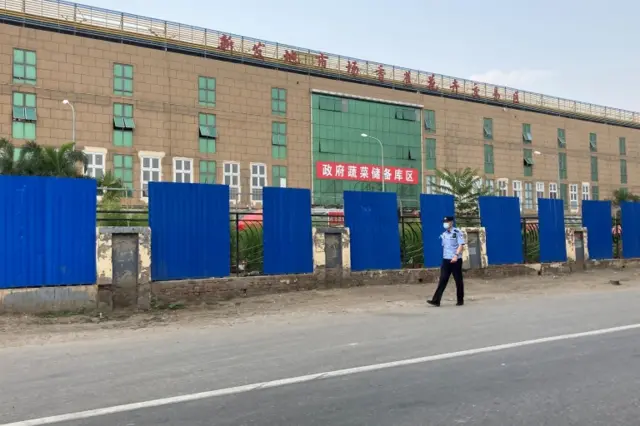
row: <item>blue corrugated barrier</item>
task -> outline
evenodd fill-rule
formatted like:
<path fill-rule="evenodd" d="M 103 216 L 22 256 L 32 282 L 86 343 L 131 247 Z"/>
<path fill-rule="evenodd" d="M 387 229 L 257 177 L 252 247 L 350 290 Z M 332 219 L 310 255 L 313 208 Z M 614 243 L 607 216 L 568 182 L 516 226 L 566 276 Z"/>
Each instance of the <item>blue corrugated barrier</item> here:
<path fill-rule="evenodd" d="M 540 252 L 540 262 L 544 263 L 555 262 L 566 262 L 567 258 L 564 219 L 564 210 L 563 201 L 558 199 L 538 199 L 539 230 Z"/>
<path fill-rule="evenodd" d="M 515 197 L 504 197 L 484 196 L 479 198 L 479 202 L 481 221 L 482 226 L 486 228 L 486 242 L 488 262 L 490 265 L 513 264 L 523 263 L 522 231 L 521 229 L 519 199 Z"/>
<path fill-rule="evenodd" d="M 420 208 L 424 255 L 424 267 L 439 267 L 442 262 L 442 243 L 439 237 L 443 232 L 442 222 L 445 216 L 454 216 L 454 197 L 451 195 L 433 195 L 422 194 L 420 197 Z"/>
<path fill-rule="evenodd" d="M 634 202 L 622 202 L 620 206 L 621 208 L 622 245 L 622 253 L 624 258 L 640 258 L 640 203 Z"/>
<path fill-rule="evenodd" d="M 612 231 L 611 208 L 611 201 L 583 201 L 582 210 L 582 224 L 587 230 L 587 245 L 589 254 L 589 258 L 597 260 L 608 259 L 613 259 L 613 253 Z"/>

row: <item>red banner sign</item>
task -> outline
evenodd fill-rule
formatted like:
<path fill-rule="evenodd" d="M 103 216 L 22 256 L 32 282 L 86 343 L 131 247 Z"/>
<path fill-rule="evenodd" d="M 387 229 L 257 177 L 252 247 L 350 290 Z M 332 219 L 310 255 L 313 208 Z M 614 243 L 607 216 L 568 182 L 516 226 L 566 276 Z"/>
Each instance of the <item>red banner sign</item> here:
<path fill-rule="evenodd" d="M 385 182 L 401 184 L 419 184 L 419 173 L 417 169 L 396 167 L 384 167 L 384 170 L 378 165 L 329 162 L 324 162 L 318 161 L 316 164 L 316 177 L 320 179 L 349 180 L 353 181 L 374 182 L 382 182 L 383 176 Z"/>

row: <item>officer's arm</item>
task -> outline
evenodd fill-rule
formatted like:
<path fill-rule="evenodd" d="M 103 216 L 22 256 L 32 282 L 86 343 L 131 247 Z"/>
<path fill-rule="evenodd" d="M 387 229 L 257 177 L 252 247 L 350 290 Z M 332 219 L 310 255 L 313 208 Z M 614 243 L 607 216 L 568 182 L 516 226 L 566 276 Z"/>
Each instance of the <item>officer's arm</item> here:
<path fill-rule="evenodd" d="M 465 241 L 464 237 L 461 231 L 459 230 L 457 230 L 457 237 L 458 247 L 456 251 L 456 256 L 459 257 L 464 249 Z"/>

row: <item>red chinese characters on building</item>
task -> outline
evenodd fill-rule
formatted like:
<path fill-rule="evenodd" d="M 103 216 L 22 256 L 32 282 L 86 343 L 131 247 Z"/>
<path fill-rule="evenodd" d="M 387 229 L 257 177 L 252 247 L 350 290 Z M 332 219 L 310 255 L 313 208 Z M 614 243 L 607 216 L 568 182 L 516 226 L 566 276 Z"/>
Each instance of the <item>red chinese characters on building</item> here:
<path fill-rule="evenodd" d="M 296 51 L 290 50 L 292 51 L 286 50 L 283 56 L 284 61 L 290 63 L 294 64 L 298 64 L 300 61 Z"/>
<path fill-rule="evenodd" d="M 264 60 L 263 52 L 262 50 L 265 46 L 266 45 L 261 42 L 259 42 L 255 44 L 252 49 L 253 51 L 253 55 L 254 57 L 259 59 Z"/>
<path fill-rule="evenodd" d="M 460 86 L 457 80 L 458 79 L 454 79 L 454 80 L 451 85 L 450 88 L 453 92 L 457 94 L 459 90 Z"/>
<path fill-rule="evenodd" d="M 317 56 L 317 65 L 322 68 L 326 68 L 327 66 L 327 56 L 322 53 L 321 54 Z"/>
<path fill-rule="evenodd" d="M 360 70 L 356 61 L 348 61 L 347 68 L 347 72 L 352 75 L 355 76 L 359 75 Z"/>
<path fill-rule="evenodd" d="M 430 90 L 438 90 L 438 88 L 436 84 L 435 75 L 433 74 L 427 78 L 427 88 Z"/>
<path fill-rule="evenodd" d="M 223 35 L 221 36 L 220 36 L 218 49 L 225 51 L 233 51 L 234 47 L 234 43 L 230 35 Z"/>
<path fill-rule="evenodd" d="M 383 66 L 384 65 L 379 65 L 376 71 L 377 76 L 379 81 L 383 82 L 386 74 L 386 72 Z"/>
<path fill-rule="evenodd" d="M 477 84 L 478 83 L 474 83 L 473 90 L 472 88 L 473 96 L 474 97 L 479 97 L 479 88 Z"/>
<path fill-rule="evenodd" d="M 493 94 L 493 98 L 496 100 L 500 100 L 501 96 L 497 87 L 495 87 L 494 90 Z"/>
<path fill-rule="evenodd" d="M 519 103 L 519 91 L 516 90 L 513 95 L 513 103 Z"/>
<path fill-rule="evenodd" d="M 316 178 L 321 179 L 346 180 L 353 181 L 376 182 L 382 182 L 384 177 L 384 182 L 415 185 L 418 184 L 418 169 L 395 167 L 381 167 L 377 165 L 317 161 L 316 164 Z"/>
<path fill-rule="evenodd" d="M 410 71 L 406 71 L 404 74 L 404 76 L 403 81 L 405 85 L 412 85 L 411 77 L 411 73 Z"/>

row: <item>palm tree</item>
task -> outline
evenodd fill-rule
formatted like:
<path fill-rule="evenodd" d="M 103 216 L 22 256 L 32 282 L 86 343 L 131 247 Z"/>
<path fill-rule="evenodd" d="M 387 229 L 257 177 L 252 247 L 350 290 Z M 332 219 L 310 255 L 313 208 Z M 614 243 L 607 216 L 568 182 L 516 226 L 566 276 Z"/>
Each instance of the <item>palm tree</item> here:
<path fill-rule="evenodd" d="M 7 175 L 19 175 L 21 170 L 20 169 L 20 159 L 16 157 L 16 151 L 14 145 L 5 138 L 0 138 L 0 174 Z"/>
<path fill-rule="evenodd" d="M 114 176 L 112 172 L 108 172 L 100 177 L 96 178 L 97 182 L 98 191 L 98 195 L 102 196 L 102 200 L 105 202 L 119 202 L 122 197 L 123 193 L 122 189 L 124 188 L 122 181 Z"/>
<path fill-rule="evenodd" d="M 441 170 L 436 170 L 436 175 L 440 183 L 435 188 L 437 193 L 442 194 L 450 194 L 454 196 L 455 200 L 455 208 L 456 216 L 463 218 L 475 218 L 479 216 L 478 198 L 481 196 L 494 195 L 494 191 L 490 188 L 481 184 L 482 180 L 477 171 L 470 168 L 466 168 L 462 170 L 451 171 L 447 169 Z M 460 223 L 459 226 L 465 226 Z"/>
<path fill-rule="evenodd" d="M 83 177 L 88 160 L 86 156 L 82 151 L 76 150 L 74 143 L 66 143 L 58 148 L 48 146 L 44 147 L 32 141 L 27 143 L 23 146 L 21 154 L 22 164 L 22 174 L 44 176 L 71 177 Z M 83 168 L 78 167 L 80 162 Z"/>
<path fill-rule="evenodd" d="M 622 202 L 636 202 L 640 201 L 640 196 L 631 193 L 627 188 L 621 188 L 614 191 L 612 195 L 612 205 L 617 208 L 621 205 Z"/>

